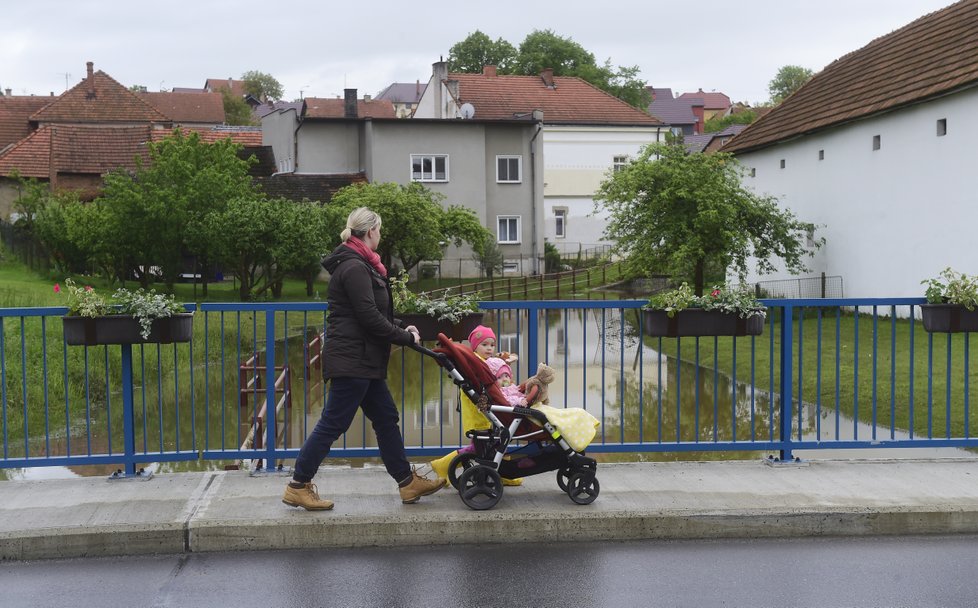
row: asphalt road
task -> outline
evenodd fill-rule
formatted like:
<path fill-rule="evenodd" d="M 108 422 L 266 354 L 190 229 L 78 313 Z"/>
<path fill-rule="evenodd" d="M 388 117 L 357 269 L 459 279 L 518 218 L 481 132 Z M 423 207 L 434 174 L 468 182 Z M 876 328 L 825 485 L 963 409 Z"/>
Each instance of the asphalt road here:
<path fill-rule="evenodd" d="M 865 607 L 896 606 L 973 607 L 978 601 L 978 536 L 941 537 L 929 536 L 738 541 L 648 541 L 541 545 L 479 546 L 199 554 L 0 563 L 0 607 L 98 606 L 102 608 L 142 606 L 164 607 L 233 606 L 237 608 L 290 606 L 385 607 L 441 606 L 451 608 L 509 606 L 546 607 L 710 606 L 779 607 Z"/>

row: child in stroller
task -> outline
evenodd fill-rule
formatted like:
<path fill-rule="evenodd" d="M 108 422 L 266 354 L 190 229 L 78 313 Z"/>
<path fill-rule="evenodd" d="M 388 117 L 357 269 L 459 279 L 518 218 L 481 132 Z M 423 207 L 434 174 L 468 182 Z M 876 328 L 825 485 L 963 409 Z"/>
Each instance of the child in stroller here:
<path fill-rule="evenodd" d="M 584 455 L 583 450 L 575 450 L 543 411 L 529 407 L 509 405 L 489 367 L 472 351 L 439 334 L 437 346 L 433 351 L 416 344 L 412 348 L 435 359 L 458 387 L 467 394 L 491 422 L 490 429 L 468 431 L 467 435 L 474 441 L 475 449 L 469 453 L 460 453 L 449 467 L 449 479 L 458 490 L 463 502 L 473 510 L 491 509 L 501 499 L 503 490 L 502 477 L 529 476 L 556 470 L 558 486 L 577 504 L 589 504 L 597 498 L 600 488 L 596 475 L 596 461 Z M 507 454 L 513 441 L 524 442 L 524 446 Z M 530 458 L 530 466 L 520 466 L 520 460 Z"/>

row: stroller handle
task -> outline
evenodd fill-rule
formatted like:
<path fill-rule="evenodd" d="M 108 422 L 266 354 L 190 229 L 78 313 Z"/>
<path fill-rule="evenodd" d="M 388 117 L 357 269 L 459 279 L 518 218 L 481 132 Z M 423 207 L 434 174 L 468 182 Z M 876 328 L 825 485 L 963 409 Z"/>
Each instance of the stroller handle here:
<path fill-rule="evenodd" d="M 448 369 L 452 369 L 455 367 L 448 365 L 450 361 L 447 355 L 443 353 L 437 352 L 426 347 L 419 343 L 413 343 L 407 346 L 411 349 L 436 360 L 439 364 L 439 365 Z"/>

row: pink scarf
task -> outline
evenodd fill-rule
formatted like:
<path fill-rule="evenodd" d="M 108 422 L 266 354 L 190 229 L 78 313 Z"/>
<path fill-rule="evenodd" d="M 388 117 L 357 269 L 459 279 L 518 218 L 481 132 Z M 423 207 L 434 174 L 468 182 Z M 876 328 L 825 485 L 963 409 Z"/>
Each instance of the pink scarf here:
<path fill-rule="evenodd" d="M 379 273 L 386 278 L 387 270 L 382 263 L 379 255 L 368 247 L 362 240 L 354 236 L 350 236 L 344 244 L 362 257 Z"/>

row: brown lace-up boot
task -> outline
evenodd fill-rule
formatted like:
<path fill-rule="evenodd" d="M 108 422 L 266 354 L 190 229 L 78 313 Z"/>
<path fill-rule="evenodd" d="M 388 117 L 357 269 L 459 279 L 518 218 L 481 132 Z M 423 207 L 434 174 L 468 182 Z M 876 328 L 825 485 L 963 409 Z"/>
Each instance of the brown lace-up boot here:
<path fill-rule="evenodd" d="M 430 480 L 417 474 L 416 470 L 412 470 L 411 477 L 404 481 L 399 488 L 400 496 L 403 504 L 412 504 L 418 502 L 420 498 L 434 493 L 443 488 L 447 480 L 438 477 L 434 480 Z"/>
<path fill-rule="evenodd" d="M 317 488 L 314 483 L 306 483 L 300 488 L 295 488 L 288 484 L 283 495 L 282 502 L 293 507 L 301 507 L 309 511 L 320 510 L 331 510 L 335 504 L 332 501 L 320 498 Z"/>

